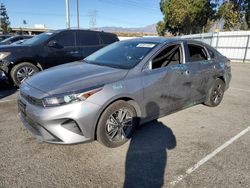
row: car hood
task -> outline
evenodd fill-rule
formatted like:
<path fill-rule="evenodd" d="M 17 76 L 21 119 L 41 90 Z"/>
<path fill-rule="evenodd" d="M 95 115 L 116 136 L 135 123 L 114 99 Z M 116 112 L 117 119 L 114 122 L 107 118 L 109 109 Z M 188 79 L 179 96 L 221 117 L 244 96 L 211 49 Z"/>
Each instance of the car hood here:
<path fill-rule="evenodd" d="M 100 86 L 109 83 L 117 81 L 125 77 L 128 71 L 128 70 L 112 68 L 110 67 L 102 66 L 91 64 L 80 62 L 73 62 L 75 63 L 70 63 L 48 69 L 35 75 L 30 78 L 24 82 L 32 87 L 37 89 L 50 95 L 55 95 L 64 93 L 77 91 L 86 89 Z"/>
<path fill-rule="evenodd" d="M 0 51 L 9 51 L 10 52 L 15 51 L 19 51 L 26 50 L 32 46 L 26 45 L 0 45 Z"/>

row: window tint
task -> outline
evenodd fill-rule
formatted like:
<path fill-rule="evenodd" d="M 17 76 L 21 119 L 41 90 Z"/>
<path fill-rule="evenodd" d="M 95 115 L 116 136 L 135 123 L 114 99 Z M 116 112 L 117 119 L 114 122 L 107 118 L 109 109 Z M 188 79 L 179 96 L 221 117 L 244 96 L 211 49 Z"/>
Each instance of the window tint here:
<path fill-rule="evenodd" d="M 98 36 L 96 32 L 82 31 L 78 31 L 77 34 L 77 46 L 95 45 L 99 45 L 99 40 Z"/>
<path fill-rule="evenodd" d="M 75 35 L 74 37 L 75 32 L 71 31 L 68 31 L 60 33 L 53 39 L 57 41 L 57 43 L 63 46 L 75 46 Z"/>
<path fill-rule="evenodd" d="M 168 65 L 180 64 L 181 62 L 180 50 L 180 46 L 178 45 L 172 45 L 167 47 L 158 54 L 152 61 L 152 69 L 163 67 L 170 66 Z"/>
<path fill-rule="evenodd" d="M 191 44 L 188 44 L 189 53 L 190 57 L 190 61 L 193 62 L 198 61 L 207 60 L 207 55 L 205 49 L 203 47 Z"/>
<path fill-rule="evenodd" d="M 119 40 L 117 38 L 115 35 L 104 33 L 100 33 L 101 38 L 104 44 L 110 44 Z"/>

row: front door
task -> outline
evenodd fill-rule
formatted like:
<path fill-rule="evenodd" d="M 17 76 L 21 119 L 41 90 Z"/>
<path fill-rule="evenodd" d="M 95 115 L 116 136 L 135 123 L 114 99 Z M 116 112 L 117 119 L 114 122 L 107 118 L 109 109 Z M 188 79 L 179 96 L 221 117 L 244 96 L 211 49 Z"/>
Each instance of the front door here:
<path fill-rule="evenodd" d="M 75 31 L 71 30 L 73 31 L 65 31 L 55 36 L 51 41 L 55 41 L 56 42 L 56 46 L 51 47 L 47 46 L 45 47 L 47 52 L 47 57 L 45 57 L 46 62 L 46 66 L 47 68 L 50 67 L 79 60 L 81 59 L 80 51 L 77 48 L 75 44 Z"/>
<path fill-rule="evenodd" d="M 185 105 L 190 98 L 192 88 L 189 86 L 192 85 L 192 76 L 189 72 L 187 65 L 183 64 L 184 56 L 183 49 L 181 44 L 171 44 L 166 47 L 157 55 L 153 57 L 150 69 L 143 72 L 144 97 L 144 101 L 145 111 L 147 117 L 152 117 L 156 118 L 164 114 L 170 113 L 180 108 Z"/>

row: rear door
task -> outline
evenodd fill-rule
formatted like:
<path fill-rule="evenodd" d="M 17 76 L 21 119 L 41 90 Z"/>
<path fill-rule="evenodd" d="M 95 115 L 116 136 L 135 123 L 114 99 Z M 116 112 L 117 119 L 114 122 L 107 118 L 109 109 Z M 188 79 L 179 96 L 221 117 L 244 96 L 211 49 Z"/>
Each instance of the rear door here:
<path fill-rule="evenodd" d="M 77 47 L 80 52 L 81 56 L 82 59 L 86 57 L 96 51 L 101 48 L 100 43 L 100 39 L 97 33 L 98 32 L 88 31 L 79 30 L 77 31 L 76 32 L 76 43 Z"/>
<path fill-rule="evenodd" d="M 213 61 L 210 59 L 206 49 L 202 44 L 189 42 L 185 44 L 187 55 L 187 59 L 186 64 L 189 71 L 189 73 L 192 77 L 193 81 L 192 86 L 193 90 L 191 94 L 192 101 L 196 102 L 204 99 L 205 98 L 208 91 L 208 84 L 212 78 L 211 79 L 211 74 L 213 70 Z"/>
<path fill-rule="evenodd" d="M 101 32 L 100 31 L 99 35 L 101 39 L 103 47 L 104 46 L 105 46 L 115 42 L 119 41 L 118 37 L 114 34 Z"/>

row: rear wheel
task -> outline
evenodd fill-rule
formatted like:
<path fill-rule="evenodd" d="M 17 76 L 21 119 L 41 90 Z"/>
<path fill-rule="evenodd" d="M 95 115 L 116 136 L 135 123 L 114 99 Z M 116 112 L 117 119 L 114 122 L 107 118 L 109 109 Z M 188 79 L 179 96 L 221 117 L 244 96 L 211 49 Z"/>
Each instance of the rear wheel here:
<path fill-rule="evenodd" d="M 132 106 L 128 103 L 124 101 L 117 101 L 112 104 L 106 108 L 106 109 L 101 116 L 97 127 L 97 140 L 104 145 L 108 147 L 116 147 L 120 146 L 126 142 L 128 141 L 134 131 L 137 124 L 136 111 L 133 106 Z"/>
<path fill-rule="evenodd" d="M 221 103 L 224 93 L 225 88 L 225 84 L 224 81 L 218 78 L 217 78 L 214 83 L 210 90 L 209 91 L 207 99 L 205 103 L 208 106 L 214 107 L 219 105 Z"/>
<path fill-rule="evenodd" d="M 20 63 L 13 67 L 11 71 L 11 78 L 13 82 L 16 86 L 18 86 L 24 81 L 28 78 L 35 74 L 35 73 L 39 72 L 39 70 L 36 66 L 31 63 L 27 62 L 22 62 L 24 63 Z"/>

